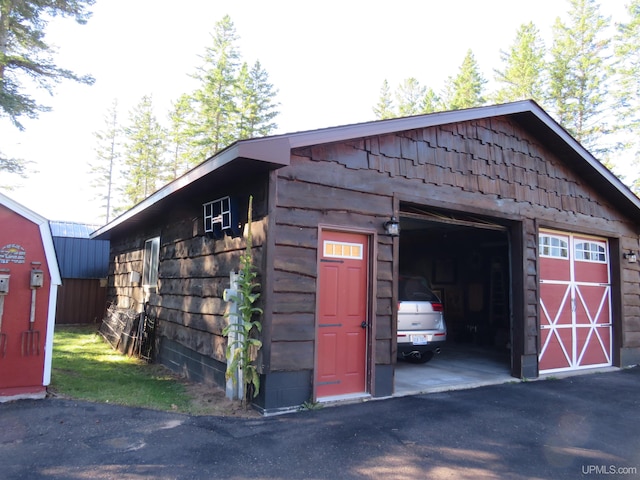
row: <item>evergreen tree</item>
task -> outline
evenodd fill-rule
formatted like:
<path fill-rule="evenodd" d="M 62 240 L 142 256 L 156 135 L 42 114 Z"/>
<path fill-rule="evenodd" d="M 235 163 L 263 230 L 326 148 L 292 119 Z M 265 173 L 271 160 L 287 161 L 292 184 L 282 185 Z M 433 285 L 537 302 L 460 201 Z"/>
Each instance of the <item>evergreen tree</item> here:
<path fill-rule="evenodd" d="M 623 143 L 623 148 L 634 155 L 636 163 L 640 162 L 640 0 L 633 0 L 627 7 L 629 18 L 627 23 L 618 24 L 614 47 L 615 61 L 613 68 L 614 76 L 612 95 L 614 102 L 614 110 L 617 122 L 616 129 L 618 133 L 622 133 Z M 632 186 L 636 192 L 640 191 L 640 179 L 636 179 Z"/>
<path fill-rule="evenodd" d="M 212 36 L 212 45 L 206 48 L 202 64 L 193 76 L 200 84 L 193 93 L 184 96 L 174 105 L 174 109 L 170 114 L 172 124 L 171 133 L 174 163 L 192 167 L 200 163 L 237 140 L 271 134 L 277 127 L 274 119 L 278 115 L 276 97 L 277 91 L 271 83 L 267 72 L 257 60 L 250 69 L 246 62 L 242 62 L 237 43 L 239 38 L 231 18 L 227 15 L 216 24 Z"/>
<path fill-rule="evenodd" d="M 233 120 L 236 115 L 235 102 L 236 83 L 240 64 L 240 55 L 236 44 L 238 39 L 232 19 L 227 14 L 220 22 L 216 23 L 212 37 L 213 45 L 206 48 L 203 59 L 204 63 L 193 77 L 200 81 L 200 86 L 192 96 L 192 100 L 195 112 L 195 122 L 190 129 L 191 142 L 195 149 L 195 157 L 192 162 L 199 163 L 236 140 Z"/>
<path fill-rule="evenodd" d="M 455 110 L 480 106 L 485 103 L 485 99 L 483 95 L 485 80 L 481 74 L 473 53 L 469 48 L 461 65 L 457 76 L 448 78 L 445 88 L 445 107 L 450 110 Z"/>
<path fill-rule="evenodd" d="M 493 96 L 493 100 L 497 103 L 502 103 L 519 100 L 532 99 L 539 101 L 543 101 L 543 89 L 544 85 L 543 74 L 545 70 L 545 47 L 538 30 L 532 22 L 520 26 L 516 34 L 516 39 L 508 51 L 501 51 L 502 70 L 494 70 L 496 80 L 500 86 Z"/>
<path fill-rule="evenodd" d="M 267 135 L 277 128 L 277 124 L 273 120 L 278 114 L 275 99 L 277 92 L 269 81 L 268 73 L 262 67 L 259 61 L 256 61 L 250 71 L 245 61 L 241 67 L 237 81 L 235 98 L 236 102 L 236 139 L 243 139 Z"/>
<path fill-rule="evenodd" d="M 0 0 L 0 116 L 7 116 L 16 127 L 23 130 L 19 117 L 36 118 L 40 112 L 47 111 L 48 107 L 40 104 L 32 97 L 25 92 L 21 82 L 29 78 L 33 83 L 51 93 L 53 85 L 63 79 L 69 79 L 89 84 L 94 80 L 88 76 L 79 76 L 69 70 L 60 68 L 53 62 L 52 56 L 53 50 L 45 40 L 45 30 L 48 18 L 57 16 L 72 17 L 80 24 L 85 24 L 90 15 L 87 8 L 94 4 L 95 0 L 24 0 L 18 1 Z M 27 169 L 26 163 L 20 159 L 6 157 L 0 151 L 0 171 L 26 177 Z"/>
<path fill-rule="evenodd" d="M 110 222 L 113 211 L 113 202 L 115 190 L 117 166 L 120 155 L 119 146 L 120 148 L 119 138 L 121 134 L 117 113 L 118 103 L 117 99 L 114 99 L 111 106 L 104 117 L 105 123 L 104 129 L 93 133 L 98 143 L 96 150 L 96 160 L 89 164 L 92 177 L 91 186 L 95 188 L 96 198 L 102 201 L 102 206 L 105 210 L 104 218 L 106 223 Z"/>
<path fill-rule="evenodd" d="M 608 149 L 601 145 L 597 147 L 598 142 L 606 131 L 604 127 L 603 112 L 605 101 L 607 76 L 606 59 L 607 51 L 610 41 L 604 35 L 610 21 L 599 14 L 599 8 L 594 0 L 570 0 L 569 23 L 565 24 L 558 17 L 553 28 L 553 45 L 551 50 L 550 77 L 548 108 L 562 126 L 587 148 L 600 153 L 605 153 Z"/>
<path fill-rule="evenodd" d="M 28 78 L 34 80 L 35 84 L 51 92 L 53 84 L 63 79 L 69 79 L 84 83 L 93 83 L 93 78 L 86 76 L 79 76 L 71 71 L 56 66 L 52 59 L 52 47 L 45 42 L 45 30 L 48 18 L 56 16 L 73 17 L 80 24 L 85 24 L 91 14 L 87 10 L 96 0 L 1 0 L 0 5 L 0 113 L 7 116 L 18 128 L 22 128 L 19 118 L 23 116 L 34 118 L 41 112 L 49 109 L 39 104 L 21 88 L 20 81 Z"/>
<path fill-rule="evenodd" d="M 170 181 L 175 179 L 199 163 L 197 155 L 192 152 L 192 147 L 189 133 L 194 127 L 195 123 L 194 116 L 194 111 L 191 102 L 191 98 L 187 95 L 182 95 L 177 101 L 172 104 L 172 109 L 169 114 L 170 126 L 167 141 L 169 148 L 168 155 L 170 159 L 168 162 L 167 176 L 166 180 Z"/>
<path fill-rule="evenodd" d="M 165 170 L 166 166 L 164 159 L 166 132 L 158 122 L 153 112 L 152 98 L 145 95 L 130 114 L 129 124 L 124 130 L 126 141 L 124 164 L 125 169 L 123 191 L 128 207 L 135 205 L 156 191 L 162 184 L 166 174 Z"/>
<path fill-rule="evenodd" d="M 422 104 L 421 109 L 422 113 L 431 113 L 442 110 L 441 99 L 437 94 L 432 88 L 425 88 L 425 94 L 422 100 Z"/>
<path fill-rule="evenodd" d="M 396 99 L 398 106 L 398 112 L 400 117 L 415 115 L 422 113 L 423 107 L 423 103 L 426 93 L 426 88 L 420 85 L 419 81 L 414 76 L 406 79 L 401 83 L 396 91 Z"/>
<path fill-rule="evenodd" d="M 380 120 L 392 118 L 396 116 L 393 105 L 389 84 L 387 80 L 385 79 L 381 88 L 380 92 L 380 96 L 377 104 L 373 109 L 376 119 Z"/>

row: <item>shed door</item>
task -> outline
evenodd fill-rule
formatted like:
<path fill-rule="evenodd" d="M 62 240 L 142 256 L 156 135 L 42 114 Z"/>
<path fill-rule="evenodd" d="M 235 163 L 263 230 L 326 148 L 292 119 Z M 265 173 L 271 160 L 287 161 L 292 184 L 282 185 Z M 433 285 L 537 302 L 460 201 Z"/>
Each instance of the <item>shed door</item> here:
<path fill-rule="evenodd" d="M 367 356 L 368 305 L 367 296 L 368 274 L 368 239 L 367 235 L 324 231 L 321 236 L 320 243 L 321 253 L 320 257 L 317 350 L 316 396 L 325 397 L 365 392 Z"/>
<path fill-rule="evenodd" d="M 604 239 L 559 232 L 541 231 L 539 236 L 540 252 L 540 336 L 539 369 L 541 373 L 611 365 L 612 338 L 610 277 L 608 242 Z"/>

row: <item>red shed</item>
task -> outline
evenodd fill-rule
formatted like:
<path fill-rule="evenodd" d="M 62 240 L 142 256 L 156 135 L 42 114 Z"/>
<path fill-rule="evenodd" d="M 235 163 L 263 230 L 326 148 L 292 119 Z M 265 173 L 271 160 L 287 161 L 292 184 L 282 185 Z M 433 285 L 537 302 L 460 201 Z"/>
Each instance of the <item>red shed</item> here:
<path fill-rule="evenodd" d="M 61 282 L 49 221 L 0 193 L 0 402 L 23 398 L 44 398 L 51 375 L 53 336 L 56 307 L 57 289 Z"/>

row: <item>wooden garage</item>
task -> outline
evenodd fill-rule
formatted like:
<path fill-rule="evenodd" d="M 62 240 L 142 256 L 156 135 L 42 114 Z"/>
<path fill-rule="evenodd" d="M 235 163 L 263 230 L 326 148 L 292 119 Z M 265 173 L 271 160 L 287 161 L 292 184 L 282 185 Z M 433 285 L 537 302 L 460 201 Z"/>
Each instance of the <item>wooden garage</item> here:
<path fill-rule="evenodd" d="M 640 359 L 640 311 L 638 267 L 640 200 L 532 100 L 495 106 L 409 117 L 240 141 L 223 150 L 93 234 L 93 238 L 111 240 L 108 298 L 122 311 L 146 312 L 156 320 L 157 361 L 196 380 L 224 385 L 226 339 L 222 335 L 229 305 L 222 297 L 243 251 L 249 195 L 253 197 L 253 252 L 259 272 L 263 329 L 256 361 L 261 377 L 261 390 L 253 405 L 267 414 L 296 408 L 307 402 L 393 396 L 396 361 L 397 286 L 401 270 L 418 268 L 443 295 L 453 337 L 498 344 L 508 352 L 511 376 L 532 379 L 544 372 L 636 364 Z"/>

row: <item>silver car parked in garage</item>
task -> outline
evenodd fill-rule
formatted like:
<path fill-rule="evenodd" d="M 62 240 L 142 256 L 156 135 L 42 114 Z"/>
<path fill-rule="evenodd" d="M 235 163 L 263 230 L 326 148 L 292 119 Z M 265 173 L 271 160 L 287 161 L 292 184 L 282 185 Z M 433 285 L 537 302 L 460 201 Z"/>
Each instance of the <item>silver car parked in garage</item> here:
<path fill-rule="evenodd" d="M 443 313 L 443 305 L 441 301 L 431 290 L 423 277 L 401 275 L 399 280 L 398 307 L 397 350 L 399 358 L 415 363 L 425 363 L 431 359 L 435 353 L 439 353 L 441 347 L 446 340 L 446 326 Z"/>

